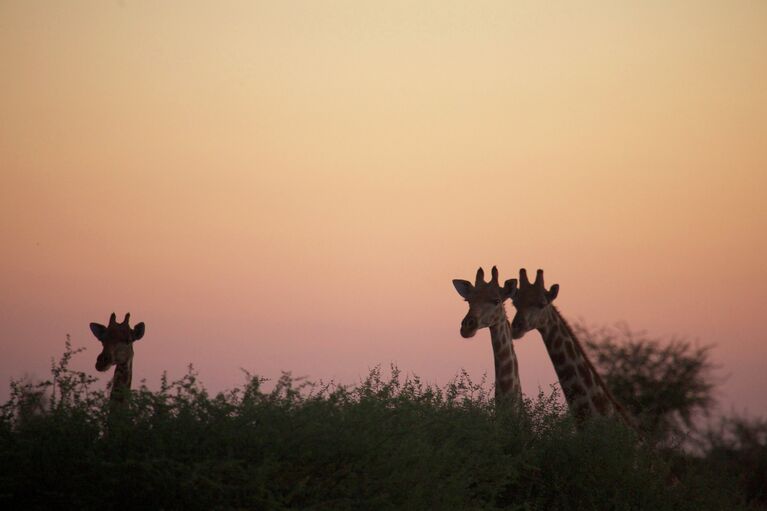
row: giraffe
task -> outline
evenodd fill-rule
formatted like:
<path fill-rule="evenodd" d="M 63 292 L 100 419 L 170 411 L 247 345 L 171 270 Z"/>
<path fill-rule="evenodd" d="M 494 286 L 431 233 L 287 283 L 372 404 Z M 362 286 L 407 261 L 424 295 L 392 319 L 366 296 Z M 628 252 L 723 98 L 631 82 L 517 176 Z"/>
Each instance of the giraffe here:
<path fill-rule="evenodd" d="M 506 280 L 503 287 L 499 287 L 497 267 L 493 266 L 491 281 L 486 283 L 484 279 L 484 270 L 479 267 L 473 286 L 469 281 L 457 279 L 452 281 L 457 293 L 469 303 L 469 311 L 461 323 L 460 333 L 463 338 L 472 338 L 480 328 L 489 327 L 494 355 L 495 377 L 495 397 L 496 403 L 507 400 L 516 406 L 522 402 L 522 398 L 517 359 L 512 342 L 512 330 L 505 311 L 504 301 L 516 294 L 517 279 Z"/>
<path fill-rule="evenodd" d="M 552 303 L 558 294 L 559 285 L 555 284 L 547 291 L 544 286 L 543 270 L 538 269 L 535 282 L 530 285 L 525 268 L 521 269 L 519 275 L 519 288 L 512 301 L 517 311 L 511 323 L 512 335 L 514 339 L 518 339 L 533 328 L 539 331 L 554 367 L 570 410 L 579 422 L 591 417 L 599 416 L 614 417 L 635 430 L 635 427 L 623 408 L 615 399 L 594 367 L 571 328 Z"/>
<path fill-rule="evenodd" d="M 132 378 L 133 343 L 143 337 L 145 330 L 145 326 L 143 322 L 136 324 L 132 330 L 129 325 L 130 314 L 127 313 L 122 323 L 117 323 L 115 313 L 111 313 L 108 327 L 98 323 L 90 323 L 90 328 L 95 337 L 102 343 L 103 349 L 97 358 L 95 366 L 97 371 L 102 372 L 107 371 L 112 365 L 116 366 L 111 386 L 110 403 L 115 404 L 123 403 L 130 390 Z"/>

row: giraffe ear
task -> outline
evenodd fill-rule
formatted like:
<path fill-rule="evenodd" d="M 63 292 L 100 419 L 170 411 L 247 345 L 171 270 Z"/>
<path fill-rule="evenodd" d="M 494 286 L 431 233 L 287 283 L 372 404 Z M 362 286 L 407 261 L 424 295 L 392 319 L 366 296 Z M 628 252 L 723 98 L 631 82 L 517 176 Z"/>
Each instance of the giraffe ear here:
<path fill-rule="evenodd" d="M 469 297 L 473 288 L 472 284 L 466 280 L 454 279 L 452 282 L 455 288 L 459 295 L 465 299 Z"/>
<path fill-rule="evenodd" d="M 90 328 L 94 336 L 100 341 L 104 340 L 107 329 L 104 325 L 97 323 L 90 323 Z"/>
<path fill-rule="evenodd" d="M 549 303 L 553 302 L 556 297 L 557 297 L 559 289 L 559 284 L 555 284 L 551 286 L 551 288 L 546 293 L 546 297 Z"/>
<path fill-rule="evenodd" d="M 508 298 L 513 299 L 516 295 L 518 290 L 517 287 L 517 279 L 510 279 L 505 282 L 503 290 L 503 298 L 504 300 Z"/>
<path fill-rule="evenodd" d="M 134 341 L 140 340 L 144 335 L 145 331 L 145 324 L 142 322 L 138 323 L 133 329 L 133 333 Z"/>

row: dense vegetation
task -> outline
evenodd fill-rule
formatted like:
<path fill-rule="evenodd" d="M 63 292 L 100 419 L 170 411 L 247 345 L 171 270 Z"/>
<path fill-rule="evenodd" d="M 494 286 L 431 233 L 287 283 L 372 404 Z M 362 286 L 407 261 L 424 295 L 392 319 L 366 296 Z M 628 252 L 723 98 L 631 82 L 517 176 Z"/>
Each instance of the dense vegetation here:
<path fill-rule="evenodd" d="M 716 406 L 714 391 L 716 384 L 715 367 L 710 358 L 711 346 L 696 345 L 687 339 L 676 337 L 666 340 L 651 337 L 645 332 L 634 332 L 626 324 L 619 324 L 613 327 L 587 328 L 582 325 L 575 325 L 576 333 L 590 353 L 595 365 L 613 394 L 635 420 L 644 435 L 660 445 L 676 445 L 695 441 L 700 427 L 705 423 L 701 419 L 710 417 Z"/>
<path fill-rule="evenodd" d="M 211 397 L 198 382 L 191 366 L 187 375 L 173 383 L 164 378 L 160 390 L 136 389 L 124 407 L 111 411 L 103 390 L 95 390 L 92 376 L 69 369 L 70 359 L 78 353 L 67 346 L 65 354 L 52 368 L 52 380 L 38 383 L 12 382 L 10 400 L 0 408 L 0 506 L 4 509 L 328 509 L 644 509 L 663 510 L 748 509 L 759 502 L 758 488 L 748 489 L 737 467 L 741 445 L 723 440 L 716 454 L 689 455 L 680 450 L 660 452 L 617 423 L 595 419 L 577 431 L 553 393 L 526 401 L 523 414 L 492 405 L 492 390 L 462 374 L 443 389 L 424 384 L 416 377 L 405 377 L 395 368 L 385 377 L 378 368 L 356 386 L 308 383 L 286 374 L 266 390 L 265 380 L 246 374 L 244 386 Z"/>

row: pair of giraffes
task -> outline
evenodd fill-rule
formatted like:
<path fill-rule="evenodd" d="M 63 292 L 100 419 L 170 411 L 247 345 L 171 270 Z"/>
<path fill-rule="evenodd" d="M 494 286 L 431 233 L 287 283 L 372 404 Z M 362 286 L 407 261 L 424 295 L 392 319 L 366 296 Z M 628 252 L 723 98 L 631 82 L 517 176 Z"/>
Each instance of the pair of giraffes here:
<path fill-rule="evenodd" d="M 633 428 L 632 422 L 622 407 L 615 399 L 596 370 L 570 327 L 552 303 L 558 294 L 559 287 L 556 283 L 547 290 L 544 285 L 543 271 L 538 269 L 534 283 L 530 284 L 525 268 L 519 271 L 519 287 L 516 279 L 507 279 L 502 287 L 499 283 L 497 267 L 492 267 L 491 281 L 485 282 L 483 268 L 478 269 L 474 285 L 465 280 L 452 280 L 457 292 L 469 303 L 469 310 L 462 322 L 460 332 L 463 338 L 473 337 L 479 329 L 487 327 L 490 331 L 494 356 L 496 402 L 505 401 L 519 403 L 522 397 L 517 360 L 512 341 L 535 329 L 539 331 L 554 367 L 570 410 L 579 421 L 592 417 L 600 416 L 613 417 Z M 517 311 L 511 323 L 507 319 L 504 302 L 509 298 Z"/>
<path fill-rule="evenodd" d="M 596 416 L 615 417 L 631 426 L 631 421 L 612 395 L 595 369 L 572 330 L 552 303 L 557 296 L 559 287 L 556 283 L 547 290 L 544 285 L 543 270 L 538 270 L 534 284 L 529 282 L 525 268 L 519 271 L 519 287 L 516 279 L 506 280 L 503 286 L 499 284 L 497 267 L 492 267 L 491 281 L 485 282 L 483 268 L 478 269 L 474 284 L 464 280 L 452 280 L 456 290 L 469 303 L 469 310 L 461 324 L 461 335 L 465 338 L 473 337 L 479 329 L 487 327 L 490 331 L 494 356 L 496 401 L 509 400 L 518 404 L 522 397 L 517 360 L 512 340 L 520 338 L 533 328 L 540 331 L 570 409 L 579 420 Z M 97 323 L 90 323 L 91 331 L 104 347 L 96 360 L 96 369 L 102 373 L 114 365 L 115 369 L 110 396 L 112 402 L 122 402 L 130 390 L 132 377 L 133 343 L 143 337 L 146 328 L 143 322 L 131 328 L 129 324 L 130 314 L 126 314 L 122 323 L 118 323 L 113 312 L 107 326 Z M 509 323 L 503 303 L 510 298 L 517 313 Z"/>

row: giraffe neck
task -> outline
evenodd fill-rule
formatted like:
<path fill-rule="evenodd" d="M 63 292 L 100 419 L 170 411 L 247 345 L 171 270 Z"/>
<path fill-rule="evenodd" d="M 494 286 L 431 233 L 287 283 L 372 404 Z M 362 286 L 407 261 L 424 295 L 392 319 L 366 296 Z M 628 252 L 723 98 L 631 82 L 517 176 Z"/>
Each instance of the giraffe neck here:
<path fill-rule="evenodd" d="M 132 379 L 132 357 L 126 363 L 115 365 L 115 369 L 110 396 L 110 401 L 114 403 L 122 403 L 130 391 Z"/>
<path fill-rule="evenodd" d="M 509 398 L 515 403 L 521 403 L 522 397 L 517 358 L 513 347 L 510 324 L 505 315 L 489 327 L 494 355 L 495 377 L 495 391 L 496 403 L 501 399 Z"/>
<path fill-rule="evenodd" d="M 570 410 L 580 420 L 596 416 L 619 416 L 621 420 L 630 425 L 630 422 L 622 408 L 615 400 L 591 362 L 574 333 L 559 312 L 554 306 L 549 306 L 544 327 L 539 329 L 556 372 Z"/>

